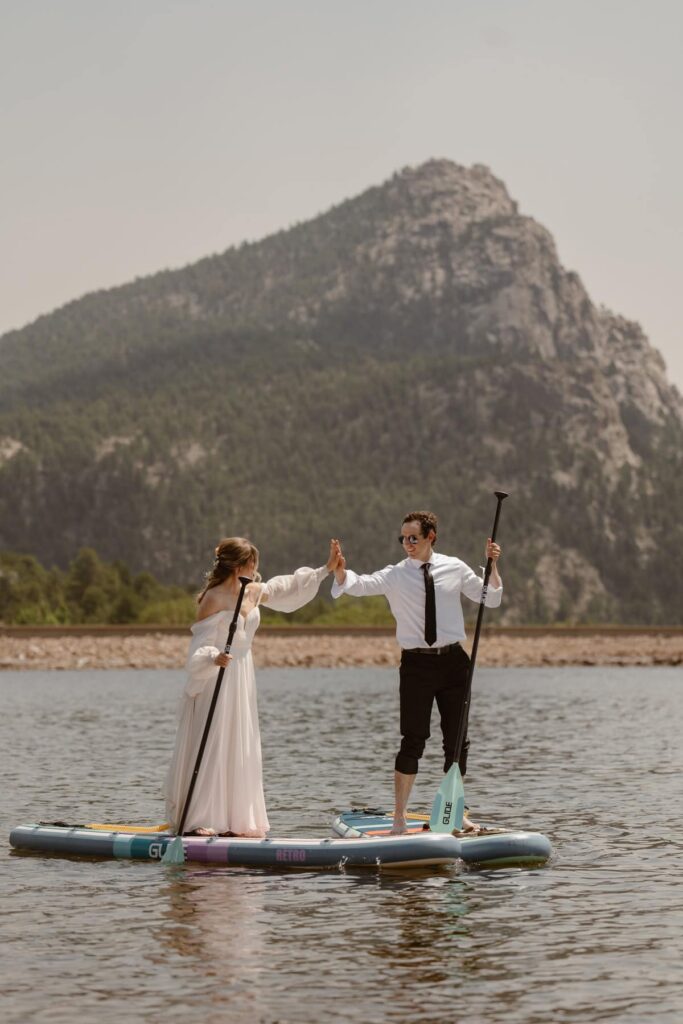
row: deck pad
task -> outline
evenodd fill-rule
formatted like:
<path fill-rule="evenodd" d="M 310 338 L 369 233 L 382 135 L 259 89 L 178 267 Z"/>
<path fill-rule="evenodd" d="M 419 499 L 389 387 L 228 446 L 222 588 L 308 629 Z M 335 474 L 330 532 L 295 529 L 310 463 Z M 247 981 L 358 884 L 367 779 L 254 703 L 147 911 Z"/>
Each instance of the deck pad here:
<path fill-rule="evenodd" d="M 167 823 L 151 826 L 146 826 L 132 825 L 124 823 L 111 823 L 107 824 L 95 823 L 88 823 L 85 828 L 92 830 L 110 832 L 123 832 L 133 834 L 155 834 L 168 832 L 170 827 Z"/>
<path fill-rule="evenodd" d="M 393 824 L 393 813 L 380 808 L 357 808 L 339 815 L 333 826 L 336 832 L 336 822 L 341 822 L 350 830 L 356 831 L 360 835 L 375 835 L 380 836 L 390 834 Z M 406 834 L 418 834 L 428 830 L 430 817 L 426 814 L 408 813 Z M 351 834 L 345 830 L 343 834 Z"/>

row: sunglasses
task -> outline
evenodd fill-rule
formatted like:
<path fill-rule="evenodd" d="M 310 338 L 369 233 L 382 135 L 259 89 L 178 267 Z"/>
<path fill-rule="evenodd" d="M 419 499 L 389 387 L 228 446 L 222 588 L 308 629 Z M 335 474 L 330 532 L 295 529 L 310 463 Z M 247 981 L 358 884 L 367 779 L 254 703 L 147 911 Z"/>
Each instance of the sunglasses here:
<path fill-rule="evenodd" d="M 399 544 L 404 545 L 405 543 L 409 543 L 412 545 L 418 544 L 420 540 L 425 538 L 423 538 L 413 535 L 406 536 L 400 535 L 398 539 Z"/>

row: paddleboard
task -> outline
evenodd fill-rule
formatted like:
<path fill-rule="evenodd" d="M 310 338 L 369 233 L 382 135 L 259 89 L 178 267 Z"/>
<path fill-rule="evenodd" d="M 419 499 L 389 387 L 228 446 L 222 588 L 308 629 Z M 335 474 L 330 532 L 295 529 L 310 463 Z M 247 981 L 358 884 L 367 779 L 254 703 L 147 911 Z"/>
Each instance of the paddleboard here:
<path fill-rule="evenodd" d="M 489 827 L 483 827 L 479 833 L 459 833 L 455 837 L 459 846 L 459 856 L 465 863 L 481 866 L 532 866 L 545 863 L 551 855 L 552 847 L 549 839 L 541 833 Z M 383 838 L 389 836 L 393 823 L 393 814 L 378 808 L 365 808 L 348 811 L 338 816 L 333 822 L 332 829 L 334 834 L 351 840 L 362 838 Z M 429 831 L 429 815 L 408 814 L 406 836 L 423 837 L 434 834 Z"/>
<path fill-rule="evenodd" d="M 186 836 L 182 839 L 186 861 L 232 866 L 315 869 L 349 867 L 379 867 L 410 868 L 453 863 L 460 855 L 460 843 L 454 836 L 426 833 L 397 836 L 380 835 L 316 838 L 270 838 L 262 839 Z M 10 844 L 16 850 L 63 855 L 79 855 L 84 857 L 160 860 L 173 837 L 170 833 L 127 825 L 75 826 L 45 823 L 20 825 L 10 832 Z"/>

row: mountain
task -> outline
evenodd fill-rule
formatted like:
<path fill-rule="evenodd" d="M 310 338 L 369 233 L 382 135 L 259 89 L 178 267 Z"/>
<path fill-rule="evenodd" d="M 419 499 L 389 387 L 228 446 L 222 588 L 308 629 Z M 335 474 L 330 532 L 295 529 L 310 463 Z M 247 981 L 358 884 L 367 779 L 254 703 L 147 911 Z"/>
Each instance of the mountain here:
<path fill-rule="evenodd" d="M 265 575 L 322 562 L 329 535 L 342 537 L 350 565 L 365 572 L 401 557 L 395 538 L 404 512 L 430 507 L 440 516 L 440 547 L 478 566 L 495 506 L 493 488 L 509 490 L 500 528 L 507 599 L 496 621 L 683 621 L 683 399 L 667 379 L 663 360 L 637 325 L 594 305 L 577 275 L 561 267 L 551 235 L 518 207 L 488 168 L 435 160 L 402 172 L 313 220 L 191 265 L 87 296 L 0 338 L 0 548 L 33 553 L 45 564 L 65 565 L 83 545 L 173 583 L 199 582 L 219 536 L 246 533 L 260 548 Z"/>

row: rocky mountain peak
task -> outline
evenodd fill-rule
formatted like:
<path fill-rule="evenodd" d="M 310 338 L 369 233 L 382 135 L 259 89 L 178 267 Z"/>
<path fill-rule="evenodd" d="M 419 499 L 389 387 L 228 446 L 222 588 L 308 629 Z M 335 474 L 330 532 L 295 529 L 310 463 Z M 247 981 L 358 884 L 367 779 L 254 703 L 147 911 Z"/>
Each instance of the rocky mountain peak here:
<path fill-rule="evenodd" d="M 511 199 L 505 186 L 485 165 L 476 164 L 469 168 L 446 159 L 433 159 L 415 167 L 406 167 L 382 187 L 391 195 L 395 195 L 400 205 L 411 207 L 427 222 L 441 220 L 458 225 L 494 218 L 511 216 L 517 212 L 517 204 Z"/>

